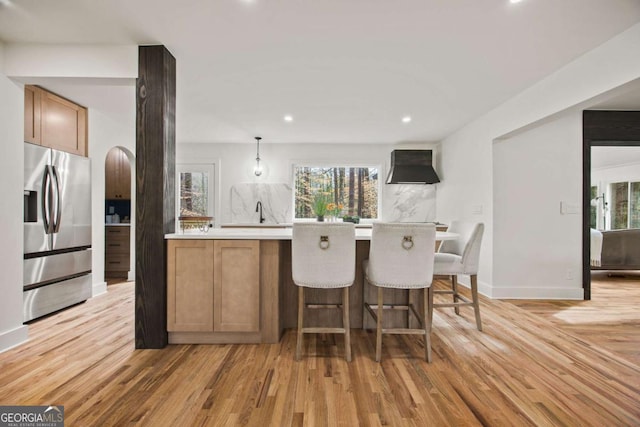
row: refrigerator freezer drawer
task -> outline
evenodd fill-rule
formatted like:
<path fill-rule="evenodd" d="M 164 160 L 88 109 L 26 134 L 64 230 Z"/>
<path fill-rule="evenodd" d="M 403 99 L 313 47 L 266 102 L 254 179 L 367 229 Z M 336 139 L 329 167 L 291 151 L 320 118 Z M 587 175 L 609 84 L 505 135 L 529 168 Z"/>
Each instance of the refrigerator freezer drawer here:
<path fill-rule="evenodd" d="M 24 287 L 40 284 L 45 284 L 79 274 L 91 271 L 92 255 L 91 249 L 77 251 L 26 259 L 24 261 Z"/>
<path fill-rule="evenodd" d="M 91 297 L 92 289 L 92 277 L 90 273 L 79 277 L 30 290 L 23 293 L 23 310 L 24 322 L 26 322 L 86 300 Z"/>

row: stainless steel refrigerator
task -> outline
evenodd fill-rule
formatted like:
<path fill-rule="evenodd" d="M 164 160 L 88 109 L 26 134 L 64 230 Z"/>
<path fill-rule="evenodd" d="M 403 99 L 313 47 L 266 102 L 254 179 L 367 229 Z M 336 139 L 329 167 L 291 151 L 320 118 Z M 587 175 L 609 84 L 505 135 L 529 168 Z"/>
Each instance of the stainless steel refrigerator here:
<path fill-rule="evenodd" d="M 91 275 L 91 188 L 90 159 L 41 146 L 25 143 L 24 174 L 24 282 L 23 315 L 26 322 L 86 300 L 91 297 L 92 280 Z"/>

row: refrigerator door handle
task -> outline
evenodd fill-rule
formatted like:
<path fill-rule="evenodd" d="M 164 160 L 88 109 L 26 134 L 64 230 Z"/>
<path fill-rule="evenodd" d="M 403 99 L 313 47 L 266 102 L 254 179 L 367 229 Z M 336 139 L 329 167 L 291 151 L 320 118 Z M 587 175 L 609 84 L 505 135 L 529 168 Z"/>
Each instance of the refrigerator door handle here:
<path fill-rule="evenodd" d="M 56 167 L 52 166 L 53 175 L 55 183 L 54 188 L 53 186 L 54 191 L 55 209 L 55 215 L 53 225 L 53 232 L 56 233 L 59 231 L 61 222 L 62 205 L 61 201 L 60 182 L 58 173 Z"/>
<path fill-rule="evenodd" d="M 50 234 L 53 232 L 53 228 L 51 204 L 53 203 L 53 196 L 54 198 L 51 180 L 52 172 L 52 168 L 50 165 L 46 165 L 43 176 L 42 187 L 42 210 L 43 222 L 46 234 Z"/>

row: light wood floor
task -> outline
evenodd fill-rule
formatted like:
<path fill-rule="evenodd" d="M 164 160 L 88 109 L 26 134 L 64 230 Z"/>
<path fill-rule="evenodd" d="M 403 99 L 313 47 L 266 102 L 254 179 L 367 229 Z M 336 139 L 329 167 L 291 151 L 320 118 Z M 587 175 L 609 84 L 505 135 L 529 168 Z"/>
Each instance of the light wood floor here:
<path fill-rule="evenodd" d="M 524 300 L 511 302 L 528 311 L 544 318 L 563 330 L 578 337 L 583 337 L 592 343 L 627 359 L 636 365 L 640 365 L 640 272 L 629 272 L 623 275 L 614 275 L 610 278 L 607 272 L 593 272 L 592 277 L 592 293 L 590 301 L 538 301 Z"/>
<path fill-rule="evenodd" d="M 615 349 L 597 340 L 598 310 L 589 315 L 591 322 L 581 330 L 565 326 L 572 323 L 544 312 L 542 303 L 524 309 L 506 301 L 481 300 L 484 332 L 477 332 L 471 309 L 462 309 L 462 316 L 456 316 L 451 309 L 440 309 L 434 314 L 433 364 L 424 363 L 420 339 L 415 336 L 384 336 L 382 364 L 374 362 L 374 332 L 353 330 L 353 363 L 343 361 L 343 338 L 326 335 L 307 338 L 302 362 L 294 362 L 295 334 L 289 330 L 278 345 L 174 345 L 162 350 L 135 350 L 133 338 L 133 283 L 109 285 L 109 293 L 30 325 L 30 342 L 0 354 L 0 405 L 64 405 L 67 426 L 96 426 L 305 425 L 376 425 L 601 426 L 640 425 L 640 369 L 635 359 L 626 357 L 638 348 L 637 334 Z M 637 323 L 621 322 L 620 331 L 639 328 Z M 617 328 L 606 313 L 607 333 Z M 558 314 L 565 310 L 554 303 L 550 305 Z"/>

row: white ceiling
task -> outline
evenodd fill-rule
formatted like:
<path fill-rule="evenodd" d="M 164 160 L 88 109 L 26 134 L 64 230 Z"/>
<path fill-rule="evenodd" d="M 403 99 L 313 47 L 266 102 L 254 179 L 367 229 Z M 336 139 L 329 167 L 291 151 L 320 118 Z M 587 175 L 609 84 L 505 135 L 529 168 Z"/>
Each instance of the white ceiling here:
<path fill-rule="evenodd" d="M 255 135 L 262 135 L 264 142 L 337 142 L 384 143 L 437 141 L 586 52 L 640 21 L 640 0 L 525 0 L 515 5 L 506 0 L 194 0 L 121 0 L 99 1 L 75 0 L 0 0 L 0 41 L 12 43 L 164 44 L 177 59 L 177 142 L 252 142 Z M 87 106 L 102 109 L 115 120 L 130 120 L 134 110 L 130 97 L 104 87 L 66 81 L 49 81 L 46 86 Z M 292 114 L 294 122 L 284 123 L 283 115 Z M 414 119 L 406 125 L 400 121 L 406 114 Z"/>
<path fill-rule="evenodd" d="M 618 146 L 610 147 L 603 147 L 597 146 L 591 148 L 591 163 L 592 169 L 610 168 L 613 167 L 627 165 L 640 164 L 640 146 L 630 146 L 622 147 Z"/>

